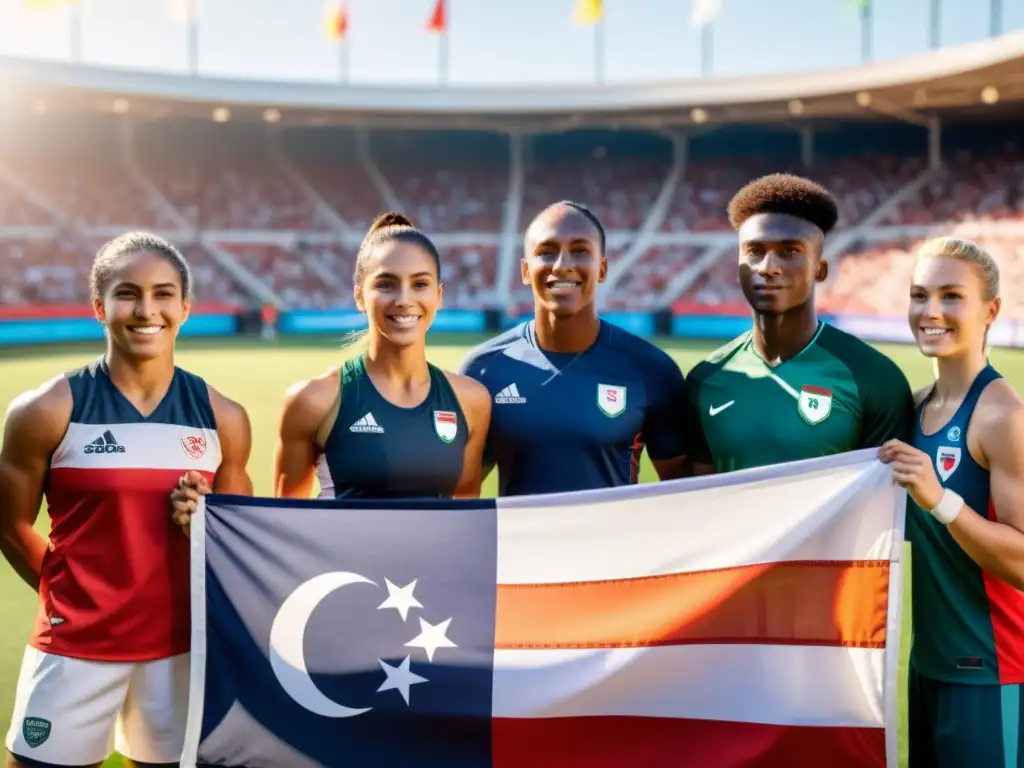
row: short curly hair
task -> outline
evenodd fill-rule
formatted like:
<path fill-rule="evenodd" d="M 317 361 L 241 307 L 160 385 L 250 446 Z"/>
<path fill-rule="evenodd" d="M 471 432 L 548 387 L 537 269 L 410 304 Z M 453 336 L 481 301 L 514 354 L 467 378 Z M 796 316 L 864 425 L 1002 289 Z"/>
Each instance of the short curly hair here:
<path fill-rule="evenodd" d="M 824 187 L 810 180 L 790 174 L 773 174 L 753 180 L 737 192 L 728 205 L 728 215 L 731 226 L 737 231 L 746 220 L 755 215 L 763 213 L 787 214 L 810 222 L 827 234 L 837 223 L 839 214 L 836 200 Z"/>

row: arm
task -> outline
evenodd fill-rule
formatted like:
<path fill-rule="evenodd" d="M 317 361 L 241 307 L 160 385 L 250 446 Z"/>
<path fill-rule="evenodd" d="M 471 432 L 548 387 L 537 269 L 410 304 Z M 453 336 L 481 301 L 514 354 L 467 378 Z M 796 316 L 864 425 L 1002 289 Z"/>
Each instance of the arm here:
<path fill-rule="evenodd" d="M 210 388 L 210 397 L 216 418 L 221 449 L 221 462 L 214 479 L 213 491 L 217 493 L 251 496 L 253 492 L 253 486 L 247 470 L 252 445 L 251 426 L 248 414 L 242 406 Z"/>
<path fill-rule="evenodd" d="M 709 474 L 712 470 L 698 413 L 691 398 L 690 386 L 676 364 L 666 355 L 660 365 L 647 368 L 648 387 L 651 399 L 643 430 L 648 454 L 660 480 L 669 480 L 697 474 Z"/>
<path fill-rule="evenodd" d="M 942 521 L 941 514 L 956 515 L 948 525 L 949 532 L 965 552 L 982 568 L 1018 590 L 1024 590 L 1024 404 L 1016 396 L 1005 382 L 995 382 L 988 390 L 998 387 L 1003 391 L 987 391 L 976 409 L 975 420 L 980 451 L 989 468 L 991 502 L 995 512 L 995 520 L 963 503 L 950 505 L 949 509 L 939 511 L 936 517 Z M 891 441 L 882 448 L 881 458 L 892 462 L 895 480 L 904 486 L 917 504 L 927 511 L 935 510 L 944 497 L 944 491 L 936 476 L 931 457 L 899 441 Z"/>
<path fill-rule="evenodd" d="M 996 418 L 984 418 L 978 425 L 981 451 L 990 471 L 990 498 L 995 514 L 994 522 L 976 511 L 965 505 L 948 528 L 954 539 L 979 566 L 1019 590 L 1024 590 L 1024 404 L 1018 400 L 1011 407 L 991 408 L 999 413 Z"/>
<path fill-rule="evenodd" d="M 70 387 L 62 376 L 14 400 L 8 410 L 0 453 L 0 550 L 17 574 L 33 589 L 38 590 L 42 561 L 49 544 L 34 528 L 42 502 L 49 468 L 50 457 L 59 445 L 70 421 L 72 402 Z"/>
<path fill-rule="evenodd" d="M 464 449 L 463 468 L 455 494 L 455 498 L 479 498 L 483 477 L 483 456 L 489 428 L 492 408 L 490 395 L 486 387 L 477 381 L 468 377 L 448 374 L 469 426 L 469 438 Z"/>
<path fill-rule="evenodd" d="M 322 377 L 294 385 L 286 394 L 284 405 L 279 421 L 278 438 L 274 453 L 273 483 L 274 495 L 283 498 L 310 498 L 314 487 L 316 464 L 322 448 L 317 439 L 325 420 L 332 411 L 340 393 L 339 373 L 335 371 Z"/>
<path fill-rule="evenodd" d="M 497 462 L 493 441 L 493 435 L 489 429 L 490 422 L 493 405 L 489 391 L 482 380 L 482 365 L 480 361 L 480 354 L 478 350 L 474 350 L 464 359 L 457 372 L 457 376 L 467 378 L 480 383 L 487 395 L 487 413 L 488 433 L 485 437 L 481 450 L 480 465 L 481 463 L 480 482 L 487 478 L 493 470 Z"/>
<path fill-rule="evenodd" d="M 865 387 L 862 403 L 862 417 L 858 448 L 875 448 L 890 440 L 911 441 L 914 429 L 915 398 L 904 373 L 886 357 L 881 368 L 874 377 L 858 379 L 857 383 Z"/>

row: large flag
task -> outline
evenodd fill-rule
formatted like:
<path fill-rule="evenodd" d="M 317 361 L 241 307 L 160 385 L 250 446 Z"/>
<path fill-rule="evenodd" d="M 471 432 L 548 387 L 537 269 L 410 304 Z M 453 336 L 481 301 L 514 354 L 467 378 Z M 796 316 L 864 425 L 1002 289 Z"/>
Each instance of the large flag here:
<path fill-rule="evenodd" d="M 900 635 L 904 492 L 893 484 L 891 471 L 868 451 L 710 477 L 572 494 L 455 502 L 298 501 L 209 496 L 192 523 L 193 640 L 190 711 L 182 766 L 259 766 L 263 768 L 461 766 L 553 768 L 663 765 L 684 768 L 776 767 L 896 768 L 896 674 Z"/>

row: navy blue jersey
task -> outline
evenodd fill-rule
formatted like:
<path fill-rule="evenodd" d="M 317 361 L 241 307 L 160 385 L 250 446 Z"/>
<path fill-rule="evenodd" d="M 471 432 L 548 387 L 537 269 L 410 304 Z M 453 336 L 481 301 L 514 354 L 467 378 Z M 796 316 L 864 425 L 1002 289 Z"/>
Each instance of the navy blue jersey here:
<path fill-rule="evenodd" d="M 484 464 L 498 466 L 500 496 L 558 492 L 621 486 L 637 482 L 640 456 L 644 448 L 654 460 L 674 458 L 686 454 L 688 429 L 695 419 L 681 370 L 667 354 L 648 341 L 603 321 L 596 342 L 582 353 L 553 353 L 540 349 L 531 320 L 474 349 L 459 371 L 485 384 L 494 401 Z"/>

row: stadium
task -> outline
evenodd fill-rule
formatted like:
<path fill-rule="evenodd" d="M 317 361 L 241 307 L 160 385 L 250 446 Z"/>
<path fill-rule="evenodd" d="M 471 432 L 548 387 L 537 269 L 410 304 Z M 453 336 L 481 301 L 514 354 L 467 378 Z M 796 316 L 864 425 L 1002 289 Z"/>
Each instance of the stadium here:
<path fill-rule="evenodd" d="M 907 288 L 916 245 L 935 235 L 973 239 L 997 257 L 1004 287 L 1001 317 L 991 332 L 992 361 L 1019 389 L 1024 386 L 1024 81 L 1024 31 L 884 61 L 780 75 L 691 78 L 665 82 L 501 87 L 450 84 L 444 87 L 343 85 L 168 73 L 0 55 L 0 404 L 100 354 L 105 339 L 90 306 L 88 273 L 97 247 L 125 230 L 148 230 L 180 247 L 193 268 L 195 299 L 179 345 L 179 364 L 198 373 L 249 410 L 254 436 L 250 470 L 258 494 L 270 495 L 271 450 L 282 399 L 289 386 L 336 364 L 348 333 L 366 325 L 353 303 L 354 254 L 373 218 L 385 210 L 405 211 L 441 249 L 445 302 L 431 330 L 428 353 L 436 364 L 454 370 L 472 347 L 532 314 L 532 297 L 519 275 L 524 227 L 549 202 L 568 198 L 584 203 L 599 216 L 608 232 L 609 276 L 599 295 L 601 318 L 657 342 L 687 371 L 710 351 L 749 328 L 750 312 L 737 282 L 736 237 L 726 218 L 726 203 L 745 182 L 771 172 L 794 172 L 825 185 L 841 203 L 840 225 L 825 243 L 831 276 L 818 292 L 819 310 L 829 322 L 877 345 L 903 368 L 915 389 L 931 379 L 931 364 L 913 347 L 907 321 Z M 36 599 L 4 563 L 0 599 L 9 628 L 0 640 L 0 720 L 6 725 Z M 646 458 L 640 480 L 655 479 Z M 483 493 L 496 493 L 492 474 Z"/>

